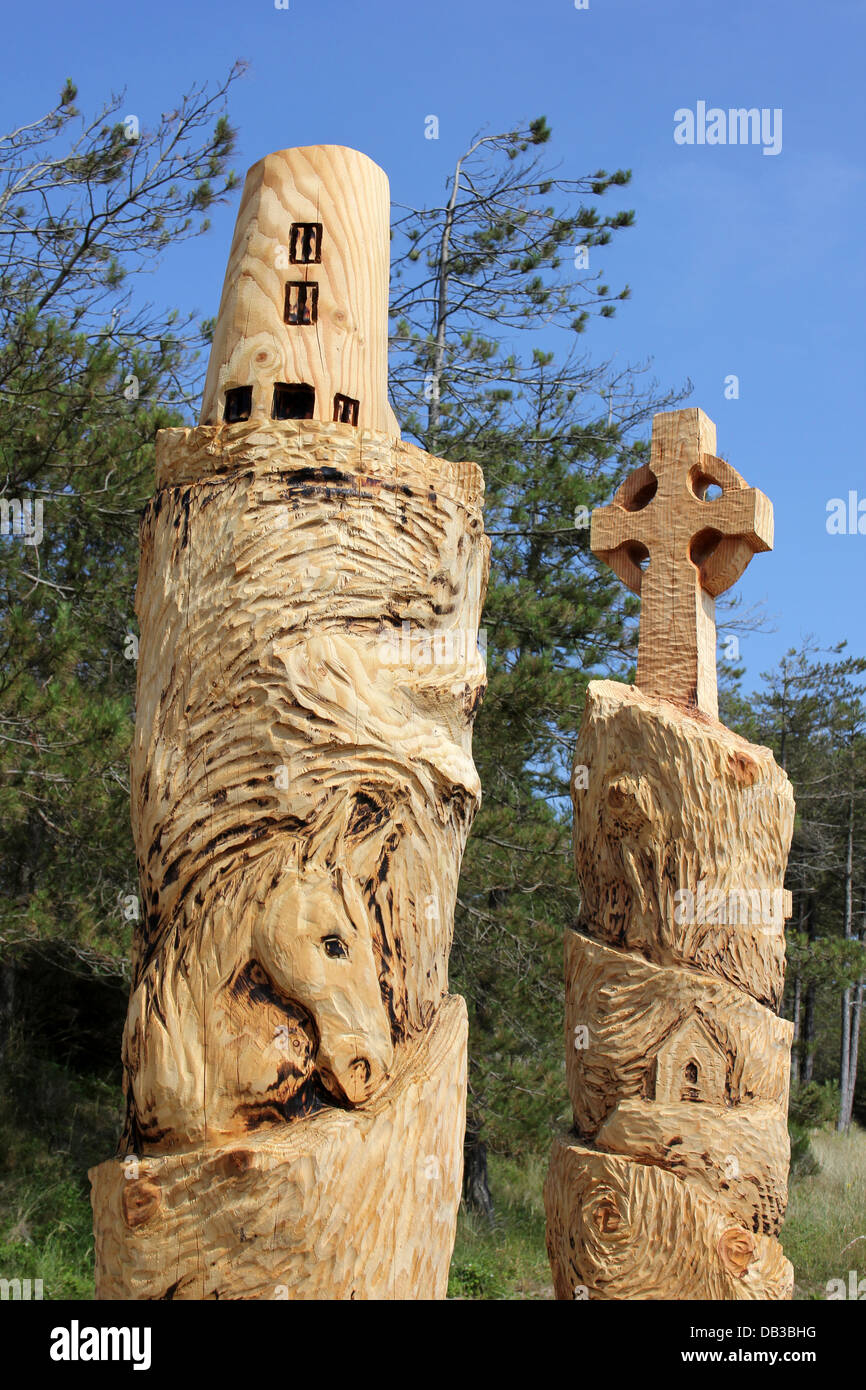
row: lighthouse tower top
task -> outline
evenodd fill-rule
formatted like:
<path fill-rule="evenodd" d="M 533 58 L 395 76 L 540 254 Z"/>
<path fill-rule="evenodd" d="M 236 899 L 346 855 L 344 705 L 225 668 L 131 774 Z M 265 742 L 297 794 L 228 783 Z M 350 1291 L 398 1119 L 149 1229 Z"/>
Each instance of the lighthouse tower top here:
<path fill-rule="evenodd" d="M 389 257 L 389 186 L 385 172 L 366 156 L 347 147 L 324 145 L 282 150 L 263 157 L 247 174 L 234 234 L 211 351 L 199 423 L 211 425 L 250 419 L 309 419 L 339 422 L 400 436 L 387 396 L 387 345 Z"/>

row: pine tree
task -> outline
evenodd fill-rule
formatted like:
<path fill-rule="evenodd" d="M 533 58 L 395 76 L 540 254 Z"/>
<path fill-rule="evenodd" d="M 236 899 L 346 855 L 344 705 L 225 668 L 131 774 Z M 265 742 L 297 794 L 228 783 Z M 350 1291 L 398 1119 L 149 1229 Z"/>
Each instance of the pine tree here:
<path fill-rule="evenodd" d="M 565 180 L 540 164 L 536 151 L 551 135 L 543 118 L 508 134 L 477 139 L 456 164 L 444 207 L 406 211 L 398 221 L 393 297 L 392 394 L 401 423 L 424 447 L 451 458 L 477 460 L 486 475 L 485 525 L 492 542 L 489 592 L 483 618 L 489 686 L 475 726 L 474 748 L 485 798 L 467 847 L 459 891 L 452 956 L 452 984 L 469 1002 L 471 1061 L 465 1197 L 490 1216 L 484 1164 L 485 1140 L 514 1154 L 546 1145 L 551 1118 L 566 1111 L 562 1036 L 562 944 L 565 927 L 576 919 L 580 903 L 571 858 L 571 811 L 568 782 L 587 680 L 595 673 L 628 675 L 633 665 L 635 601 L 588 550 L 591 508 L 607 501 L 624 473 L 646 458 L 646 446 L 633 435 L 675 397 L 661 398 L 654 383 L 641 383 L 644 367 L 615 372 L 577 350 L 594 314 L 607 318 L 628 290 L 612 293 L 588 258 L 634 220 L 631 211 L 603 217 L 579 199 L 628 184 L 627 171 Z M 558 357 L 537 339 L 544 332 L 563 347 Z M 533 330 L 528 352 L 518 350 L 522 330 Z"/>
<path fill-rule="evenodd" d="M 198 86 L 150 132 L 120 119 L 120 99 L 114 99 L 92 120 L 80 119 L 71 82 L 49 114 L 0 139 L 0 472 L 4 528 L 0 543 L 0 944 L 4 960 L 18 947 L 63 937 L 79 954 L 123 955 L 135 910 L 136 874 L 129 825 L 128 753 L 132 728 L 136 646 L 133 610 L 140 510 L 152 490 L 154 437 L 159 428 L 182 422 L 198 371 L 195 343 L 202 335 L 194 321 L 141 303 L 137 275 L 177 242 L 207 229 L 206 209 L 235 186 L 227 167 L 235 137 L 221 109 L 237 68 L 213 94 Z"/>
<path fill-rule="evenodd" d="M 866 958 L 863 930 L 866 907 L 866 885 L 860 872 L 866 807 L 862 789 L 865 747 L 863 698 L 866 688 L 856 680 L 866 672 L 866 659 L 847 656 L 844 642 L 823 653 L 811 639 L 799 650 L 788 650 L 775 671 L 763 673 L 764 688 L 747 700 L 732 700 L 736 728 L 748 738 L 769 745 L 793 782 L 797 811 L 787 881 L 793 892 L 793 914 L 787 935 L 788 964 L 785 1008 L 795 1027 L 792 1079 L 803 1085 L 814 1079 L 816 1046 L 823 1040 L 822 1078 L 829 1079 L 833 1070 L 826 1057 L 836 1047 L 839 1084 L 838 1128 L 849 1128 L 855 1093 Z M 830 1036 L 831 1000 L 839 1000 L 841 1025 L 838 1034 Z"/>

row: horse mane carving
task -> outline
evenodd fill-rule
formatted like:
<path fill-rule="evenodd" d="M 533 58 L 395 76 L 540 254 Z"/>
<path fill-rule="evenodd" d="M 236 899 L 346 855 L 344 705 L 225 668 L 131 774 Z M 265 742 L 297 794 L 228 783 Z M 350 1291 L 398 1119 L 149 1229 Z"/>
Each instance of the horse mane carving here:
<path fill-rule="evenodd" d="M 486 545 L 460 553 L 443 525 L 405 598 L 408 605 L 435 605 L 427 574 L 450 574 L 451 612 L 434 616 L 440 643 L 402 642 L 402 624 L 384 623 L 386 575 L 376 574 L 377 596 L 367 564 L 344 565 L 344 583 L 312 629 L 306 624 L 308 556 L 279 531 L 267 584 L 282 591 L 281 625 L 260 623 L 263 576 L 247 559 L 271 526 L 266 477 L 248 491 L 199 489 L 153 500 L 142 526 L 149 580 L 139 591 L 142 671 L 162 652 L 164 675 L 141 682 L 133 776 L 133 814 L 145 901 L 124 1045 L 128 1148 L 169 1149 L 302 1117 L 326 1105 L 355 1106 L 368 1101 L 386 1080 L 397 1048 L 428 1026 L 448 986 L 447 966 L 460 856 L 481 793 L 470 750 L 471 721 L 486 678 L 472 625 L 486 573 Z M 182 578 L 191 551 L 211 553 L 207 540 L 222 520 L 219 563 L 194 567 L 200 577 L 183 608 L 166 609 L 167 576 Z M 224 612 L 231 585 L 233 626 L 246 640 L 238 660 L 231 639 L 220 647 L 227 673 L 217 680 L 206 656 L 216 612 Z M 298 515 L 323 506 L 322 492 L 287 472 L 282 484 Z M 343 619 L 362 585 L 366 604 L 379 603 L 379 621 Z M 445 512 L 456 505 L 440 491 L 437 506 Z M 183 531 L 173 523 L 179 500 L 185 519 Z"/>

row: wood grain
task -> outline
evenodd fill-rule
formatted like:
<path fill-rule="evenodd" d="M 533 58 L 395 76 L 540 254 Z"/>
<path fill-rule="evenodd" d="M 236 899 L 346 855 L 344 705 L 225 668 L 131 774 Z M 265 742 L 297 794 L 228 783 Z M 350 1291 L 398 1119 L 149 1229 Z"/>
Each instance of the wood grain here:
<path fill-rule="evenodd" d="M 439 460 L 400 440 L 387 399 L 388 188 L 383 172 L 355 151 L 321 146 L 269 155 L 248 174 L 215 332 L 200 426 L 162 431 L 157 440 L 157 490 L 143 517 L 136 610 L 141 633 L 130 791 L 141 897 L 123 1053 L 127 1115 L 121 1160 L 92 1170 L 98 1291 L 101 1298 L 443 1298 L 460 1194 L 466 1087 L 466 1008 L 448 993 L 448 964 L 461 856 L 481 792 L 472 757 L 472 725 L 486 682 L 478 631 L 488 572 L 481 471 L 473 464 Z M 316 393 L 305 419 L 281 414 L 304 384 Z"/>
<path fill-rule="evenodd" d="M 428 1025 L 447 989 L 447 965 L 460 854 L 481 793 L 471 754 L 472 719 L 484 686 L 484 662 L 475 644 L 489 553 L 481 522 L 481 477 L 475 466 L 448 464 L 349 426 L 287 421 L 169 432 L 160 442 L 159 490 L 143 521 L 139 679 L 132 773 L 133 820 L 144 900 L 125 1044 L 130 1142 L 165 1149 L 240 1131 L 293 1104 L 301 1114 L 329 1099 L 363 1101 L 388 1073 L 392 1049 Z M 313 951 L 317 935 L 346 934 L 351 961 Z M 280 944 L 292 926 L 290 954 Z"/>
<path fill-rule="evenodd" d="M 707 1202 L 699 1189 L 665 1168 L 594 1151 L 564 1138 L 556 1141 L 545 1190 L 548 1225 L 547 1240 L 556 1297 L 561 1300 L 761 1301 L 790 1299 L 793 1291 L 793 1270 L 775 1239 L 748 1231 L 717 1201 Z"/>
<path fill-rule="evenodd" d="M 556 1142 L 545 1189 L 548 1250 L 558 1299 L 776 1299 L 791 1297 L 794 1276 L 776 1238 L 786 1209 L 789 1151 L 787 1112 L 792 1026 L 777 1017 L 784 981 L 784 923 L 792 907 L 783 884 L 795 813 L 790 785 L 768 749 L 752 746 L 717 722 L 714 599 L 738 578 L 754 552 L 773 545 L 771 503 L 715 454 L 715 425 L 698 409 L 655 416 L 650 462 L 626 479 L 609 507 L 593 512 L 591 546 L 642 599 L 636 686 L 590 682 L 576 750 L 572 782 L 575 865 L 581 888 L 581 916 L 565 943 L 567 1077 L 575 1127 Z"/>
<path fill-rule="evenodd" d="M 707 1085 L 707 1101 L 735 1107 L 742 1102 L 763 1101 L 787 1110 L 792 1025 L 739 989 L 698 970 L 653 965 L 633 952 L 608 947 L 572 930 L 566 936 L 565 959 L 567 1058 L 567 1080 L 579 1133 L 592 1138 L 618 1101 L 629 1098 L 681 1099 L 670 1087 L 657 1086 L 657 1060 L 679 1036 L 684 1023 L 695 1019 L 700 1027 L 684 1040 L 683 1055 L 699 1049 L 714 1066 L 706 1081 L 715 1080 L 721 1071 L 721 1087 Z M 587 1046 L 575 1047 L 576 1028 L 583 1026 L 589 1031 Z"/>
<path fill-rule="evenodd" d="M 654 416 L 650 463 L 627 477 L 609 506 L 592 512 L 591 547 L 642 600 L 636 685 L 648 693 L 718 716 L 714 600 L 740 577 L 754 552 L 773 548 L 773 508 L 764 494 L 751 488 L 725 460 L 715 457 L 716 427 L 702 411 L 693 408 Z M 716 486 L 722 493 L 710 500 L 706 492 Z"/>
<path fill-rule="evenodd" d="M 792 1025 L 777 1016 L 784 972 L 784 918 L 791 906 L 782 886 L 793 827 L 793 799 L 789 783 L 768 749 L 752 746 L 709 718 L 626 685 L 590 682 L 571 783 L 575 815 L 575 864 L 581 886 L 581 917 L 565 940 L 566 1068 L 575 1127 L 556 1144 L 545 1191 L 549 1250 L 558 1298 L 623 1298 L 698 1299 L 783 1298 L 791 1295 L 792 1272 L 776 1240 L 786 1208 L 789 1149 L 787 1115 Z"/>
<path fill-rule="evenodd" d="M 460 857 L 481 793 L 471 754 L 472 721 L 484 688 L 485 668 L 476 640 L 488 568 L 480 469 L 436 459 L 373 431 L 314 421 L 253 422 L 164 432 L 158 443 L 158 490 L 144 517 L 137 609 L 141 633 L 131 798 L 144 910 L 134 944 L 134 975 L 124 1040 L 127 1151 L 148 1159 L 148 1178 L 118 1230 L 118 1176 L 95 1169 L 94 1204 L 103 1297 L 151 1297 L 160 1259 L 190 1296 L 204 1296 L 196 1252 L 236 1265 L 223 1246 L 236 1215 L 228 1187 L 212 1200 L 193 1174 L 239 1140 L 263 1139 L 268 1183 L 279 1190 L 282 1136 L 292 1130 L 291 1155 L 314 1153 L 327 1116 L 339 1115 L 345 1172 L 328 1125 L 334 1194 L 362 1184 L 383 1228 L 355 1226 L 339 1277 L 290 1265 L 290 1297 L 334 1296 L 442 1296 L 459 1200 L 465 1042 L 456 1039 L 450 1069 L 420 1096 L 427 1065 L 419 1048 L 447 1006 L 449 953 Z M 447 1138 L 434 1232 L 400 1187 L 406 1164 L 440 1152 Z M 276 1276 L 270 1255 L 236 1281 L 227 1267 L 213 1274 L 221 1296 L 256 1297 Z M 394 1202 L 419 1226 L 408 1268 L 386 1236 Z M 125 1242 L 145 1224 L 150 1273 L 137 1275 Z M 311 1242 L 319 1221 L 312 1186 L 303 1195 L 304 1240 Z M 365 1137 L 367 1113 L 376 1113 L 381 1141 L 358 1144 L 346 1131 Z M 250 1208 L 238 1197 L 246 1231 L 262 1190 Z"/>
<path fill-rule="evenodd" d="M 97 1298 L 115 1300 L 223 1300 L 444 1299 L 461 1182 L 466 1083 L 466 1015 L 462 999 L 450 997 L 444 1000 L 432 1025 L 404 1055 L 388 1090 L 363 1110 L 326 1109 L 301 1124 L 265 1128 L 222 1144 L 183 1152 L 148 1154 L 135 1167 L 120 1158 L 90 1170 L 96 1234 L 95 1269 Z"/>
<path fill-rule="evenodd" d="M 329 145 L 294 148 L 271 153 L 252 167 L 247 174 L 228 262 L 199 421 L 210 425 L 222 421 L 226 388 L 252 385 L 252 419 L 270 418 L 275 383 L 306 383 L 315 389 L 314 419 L 332 422 L 337 392 L 359 401 L 358 425 L 398 437 L 399 429 L 387 399 L 387 314 L 390 236 L 389 185 L 384 171 L 365 155 L 346 147 Z M 285 319 L 286 285 L 298 283 L 317 285 L 317 322 L 309 324 L 288 324 Z M 294 223 L 322 225 L 319 262 L 292 263 L 291 227 Z"/>
<path fill-rule="evenodd" d="M 598 941 L 629 948 L 658 964 L 688 964 L 735 985 L 775 1010 L 781 1001 L 784 966 L 784 918 L 790 910 L 783 884 L 795 818 L 790 784 L 768 749 L 752 745 L 719 724 L 686 715 L 671 702 L 647 699 L 639 689 L 608 681 L 592 682 L 576 747 L 572 792 L 575 821 L 575 867 L 581 886 L 584 921 Z M 745 931 L 736 917 L 767 916 Z M 688 899 L 675 897 L 686 889 L 694 895 L 695 913 L 688 913 Z M 704 912 L 698 913 L 700 885 L 704 886 Z M 714 894 L 722 894 L 718 912 L 712 911 Z M 736 892 L 759 896 L 737 899 Z"/>

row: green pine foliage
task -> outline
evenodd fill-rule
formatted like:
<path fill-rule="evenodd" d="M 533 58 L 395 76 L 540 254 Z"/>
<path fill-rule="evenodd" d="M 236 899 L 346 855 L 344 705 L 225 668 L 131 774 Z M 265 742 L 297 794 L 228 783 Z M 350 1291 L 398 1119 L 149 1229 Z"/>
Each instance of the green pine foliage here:
<path fill-rule="evenodd" d="M 141 302 L 137 280 L 168 247 L 208 228 L 200 210 L 231 192 L 236 180 L 227 166 L 235 136 L 221 108 L 237 69 L 213 95 L 196 87 L 152 130 L 127 131 L 118 97 L 88 120 L 77 110 L 75 85 L 68 81 L 54 110 L 0 142 L 0 498 L 5 525 L 0 536 L 0 947 L 5 960 L 38 939 L 58 938 L 115 957 L 127 955 L 137 884 L 129 821 L 128 757 L 134 713 L 135 655 L 134 591 L 138 565 L 138 518 L 152 489 L 155 434 L 168 425 L 182 423 L 198 369 L 195 323 Z"/>
<path fill-rule="evenodd" d="M 571 814 L 568 783 L 587 682 L 593 675 L 633 672 L 637 603 L 588 550 L 591 508 L 606 502 L 624 474 L 646 458 L 645 433 L 652 414 L 675 400 L 643 380 L 644 367 L 616 372 L 579 349 L 595 318 L 610 316 L 629 290 L 611 291 L 595 261 L 604 246 L 635 219 L 630 209 L 600 215 L 593 201 L 628 185 L 627 170 L 563 179 L 540 161 L 551 132 L 543 118 L 508 133 L 478 138 L 456 164 L 444 206 L 405 210 L 395 223 L 391 380 L 394 404 L 405 430 L 433 453 L 480 463 L 485 475 L 485 527 L 491 539 L 490 583 L 483 618 L 489 686 L 475 725 L 474 746 L 484 797 L 463 861 L 451 962 L 451 988 L 467 997 L 470 1013 L 470 1130 L 503 1156 L 536 1152 L 548 1142 L 553 1122 L 567 1117 L 563 1047 L 562 955 L 564 930 L 578 918 L 579 897 L 571 861 Z M 524 352 L 521 335 L 529 328 L 534 337 Z"/>

